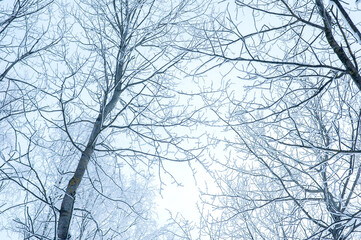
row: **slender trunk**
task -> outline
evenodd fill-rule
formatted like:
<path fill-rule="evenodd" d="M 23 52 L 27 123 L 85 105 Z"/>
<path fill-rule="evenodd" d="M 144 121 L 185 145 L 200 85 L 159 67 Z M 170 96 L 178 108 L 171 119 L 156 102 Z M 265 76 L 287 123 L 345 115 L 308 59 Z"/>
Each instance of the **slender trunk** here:
<path fill-rule="evenodd" d="M 66 189 L 64 197 L 61 206 L 59 219 L 58 224 L 58 240 L 64 240 L 68 239 L 68 233 L 71 220 L 74 203 L 75 201 L 76 191 L 79 186 L 81 182 L 88 165 L 90 159 L 93 153 L 96 140 L 96 136 L 100 133 L 101 129 L 100 130 L 101 122 L 101 114 L 94 125 L 92 133 L 87 146 L 85 150 L 83 151 L 75 172 L 73 176 L 70 180 Z"/>
<path fill-rule="evenodd" d="M 64 240 L 68 239 L 68 234 L 76 195 L 76 191 L 80 184 L 87 168 L 87 166 L 92 155 L 96 144 L 97 137 L 101 132 L 104 120 L 107 116 L 115 107 L 120 97 L 121 92 L 120 77 L 122 76 L 117 76 L 118 84 L 114 90 L 113 96 L 109 102 L 105 107 L 104 110 L 100 112 L 93 126 L 92 132 L 89 138 L 87 146 L 83 152 L 79 161 L 75 172 L 73 176 L 70 180 L 66 189 L 61 206 L 59 219 L 58 222 L 58 240 Z M 119 68 L 123 67 L 120 64 Z"/>

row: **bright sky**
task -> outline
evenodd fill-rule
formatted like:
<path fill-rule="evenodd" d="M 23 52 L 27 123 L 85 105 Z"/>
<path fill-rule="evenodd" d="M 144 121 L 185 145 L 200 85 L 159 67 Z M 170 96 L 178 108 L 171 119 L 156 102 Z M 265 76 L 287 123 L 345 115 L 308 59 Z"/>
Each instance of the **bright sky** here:
<path fill-rule="evenodd" d="M 170 210 L 174 216 L 179 213 L 186 219 L 197 222 L 199 216 L 197 207 L 197 203 L 199 200 L 200 193 L 198 188 L 204 189 L 207 183 L 208 188 L 216 190 L 216 187 L 212 184 L 212 180 L 204 170 L 198 163 L 190 163 L 197 173 L 195 177 L 192 170 L 187 163 L 178 163 L 168 162 L 164 164 L 165 168 L 174 176 L 176 180 L 180 182 L 184 186 L 178 186 L 167 181 L 161 192 L 161 196 L 159 195 L 156 197 L 159 211 L 157 210 L 160 219 L 160 223 L 165 222 L 169 217 L 166 209 Z M 216 82 L 223 78 L 227 69 L 223 68 L 222 71 L 217 68 L 213 71 L 208 73 L 207 81 L 212 82 Z M 357 22 L 361 22 L 361 15 L 359 11 L 350 12 L 350 17 Z M 14 236 L 7 235 L 5 231 L 0 231 L 0 239 L 15 239 Z M 234 73 L 227 75 L 224 80 L 237 79 L 237 74 L 235 71 Z M 226 153 L 220 151 L 215 157 L 223 158 Z M 189 85 L 182 85 L 187 89 L 195 89 L 191 82 Z M 248 23 L 243 21 L 244 26 L 246 27 Z M 351 4 L 355 4 L 355 0 L 351 0 Z M 204 155 L 204 159 L 210 156 Z M 357 9 L 361 10 L 360 4 Z M 196 186 L 195 178 L 198 181 Z M 169 180 L 169 177 L 164 178 Z"/>

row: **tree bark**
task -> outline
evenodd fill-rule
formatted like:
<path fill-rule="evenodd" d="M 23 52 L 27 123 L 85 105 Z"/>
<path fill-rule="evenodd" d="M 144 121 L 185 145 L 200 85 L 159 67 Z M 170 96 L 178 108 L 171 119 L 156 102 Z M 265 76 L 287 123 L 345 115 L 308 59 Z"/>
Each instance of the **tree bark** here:
<path fill-rule="evenodd" d="M 358 70 L 351 61 L 344 50 L 336 41 L 332 33 L 331 21 L 331 17 L 330 16 L 324 7 L 324 6 L 321 0 L 316 0 L 316 4 L 317 6 L 324 23 L 324 32 L 327 40 L 329 44 L 340 60 L 346 69 L 347 73 L 349 74 L 360 91 L 361 89 L 361 77 L 358 71 Z"/>
<path fill-rule="evenodd" d="M 97 119 L 96 123 L 94 125 L 92 133 L 89 139 L 89 142 L 85 150 L 83 151 L 75 172 L 73 176 L 70 180 L 66 189 L 64 197 L 61 206 L 59 219 L 58 224 L 58 236 L 59 240 L 64 240 L 68 239 L 68 233 L 72 215 L 75 200 L 76 192 L 81 182 L 92 154 L 93 154 L 96 141 L 96 136 L 100 133 L 101 129 L 101 121 L 102 114 L 100 114 Z"/>
<path fill-rule="evenodd" d="M 104 120 L 108 115 L 115 107 L 120 97 L 122 91 L 120 81 L 122 73 L 116 76 L 116 82 L 118 83 L 114 90 L 112 98 L 100 112 L 93 126 L 92 132 L 89 138 L 87 146 L 83 152 L 79 161 L 75 172 L 73 176 L 70 180 L 67 186 L 63 200 L 61 206 L 59 219 L 58 224 L 58 240 L 64 240 L 68 239 L 69 233 L 69 228 L 72 216 L 73 209 L 75 200 L 76 192 L 81 182 L 87 168 L 87 166 L 92 155 L 95 147 L 97 138 L 100 133 L 101 132 Z M 122 64 L 119 64 L 117 70 L 122 71 Z"/>

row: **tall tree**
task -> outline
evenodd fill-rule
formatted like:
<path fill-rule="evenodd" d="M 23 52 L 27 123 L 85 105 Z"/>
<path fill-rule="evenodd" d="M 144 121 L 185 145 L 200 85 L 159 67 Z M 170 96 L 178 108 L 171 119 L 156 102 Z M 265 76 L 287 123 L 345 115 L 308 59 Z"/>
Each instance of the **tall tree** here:
<path fill-rule="evenodd" d="M 359 140 L 360 108 L 359 104 L 360 78 L 360 42 L 359 19 L 352 8 L 339 1 L 288 1 L 236 1 L 235 7 L 229 6 L 224 22 L 219 19 L 213 31 L 221 29 L 218 35 L 205 35 L 213 48 L 196 50 L 210 58 L 216 65 L 231 66 L 233 70 L 227 77 L 231 79 L 236 72 L 238 79 L 231 82 L 245 87 L 244 95 L 236 88 L 229 88 L 222 104 L 212 106 L 217 119 L 222 121 L 229 134 L 215 140 L 224 143 L 232 153 L 223 160 L 220 156 L 212 174 L 219 187 L 219 193 L 208 192 L 204 199 L 207 204 L 219 210 L 218 218 L 209 216 L 204 223 L 212 237 L 223 239 L 353 239 L 359 237 L 359 213 L 360 202 L 358 184 L 360 173 Z"/>
<path fill-rule="evenodd" d="M 170 153 L 179 140 L 166 131 L 167 125 L 178 125 L 179 117 L 171 112 L 171 103 L 164 100 L 168 94 L 167 77 L 163 76 L 167 70 L 183 58 L 184 52 L 175 52 L 169 51 L 169 42 L 177 40 L 171 37 L 172 25 L 176 25 L 179 20 L 178 16 L 185 10 L 186 2 L 180 2 L 167 8 L 157 1 L 114 1 L 92 1 L 88 3 L 78 5 L 85 17 L 79 16 L 77 22 L 86 38 L 79 40 L 80 45 L 89 51 L 90 55 L 85 64 L 95 67 L 75 78 L 81 77 L 77 84 L 81 82 L 84 89 L 82 93 L 71 87 L 68 95 L 66 90 L 67 78 L 62 84 L 62 91 L 59 101 L 62 108 L 63 122 L 62 128 L 68 135 L 69 139 L 81 153 L 76 169 L 68 184 L 62 201 L 58 223 L 58 239 L 67 239 L 74 206 L 76 192 L 88 167 L 90 159 L 95 157 L 95 151 L 118 155 L 116 162 L 128 155 L 133 163 L 144 162 L 148 159 L 157 159 L 161 161 L 172 156 L 162 157 L 161 153 L 168 148 Z M 89 134 L 84 145 L 80 145 L 69 128 L 78 128 L 77 123 L 82 115 L 73 117 L 67 112 L 72 105 L 84 113 L 84 119 L 95 118 L 89 122 Z M 89 96 L 86 106 L 81 106 L 82 94 Z M 101 159 L 95 159 L 96 164 L 102 166 Z M 115 142 L 115 135 L 121 142 Z M 132 205 L 125 202 L 132 210 Z M 131 142 L 132 137 L 137 140 Z M 87 105 L 89 109 L 83 110 Z"/>
<path fill-rule="evenodd" d="M 175 89 L 178 75 L 171 71 L 182 67 L 188 50 L 194 43 L 185 30 L 189 21 L 196 21 L 200 5 L 195 1 L 172 1 L 166 3 L 155 0 L 116 0 L 92 1 L 77 1 L 69 5 L 56 4 L 61 11 L 56 11 L 54 18 L 64 24 L 54 27 L 64 27 L 62 39 L 32 60 L 27 72 L 18 76 L 23 85 L 15 92 L 24 94 L 26 101 L 14 99 L 13 103 L 27 109 L 17 115 L 13 112 L 4 128 L 4 136 L 10 142 L 3 154 L 1 169 L 1 180 L 4 184 L 4 193 L 21 190 L 14 198 L 20 199 L 13 202 L 2 200 L 2 215 L 15 220 L 17 231 L 23 233 L 24 238 L 55 239 L 82 238 L 155 239 L 168 234 L 166 230 L 153 231 L 158 227 L 152 218 L 154 188 L 154 175 L 159 175 L 161 179 L 167 171 L 163 161 L 187 162 L 195 159 L 201 148 L 182 144 L 197 115 L 193 106 L 183 104 L 190 96 L 180 96 Z M 41 24 L 46 15 L 39 15 Z M 8 71 L 6 78 L 15 76 Z M 24 212 L 23 217 L 18 214 L 20 210 Z"/>

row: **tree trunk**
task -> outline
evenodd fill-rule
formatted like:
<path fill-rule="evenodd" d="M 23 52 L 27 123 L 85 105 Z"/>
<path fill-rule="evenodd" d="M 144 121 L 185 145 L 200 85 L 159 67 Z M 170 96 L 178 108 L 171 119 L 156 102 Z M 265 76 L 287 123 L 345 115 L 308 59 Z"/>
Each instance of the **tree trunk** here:
<path fill-rule="evenodd" d="M 61 206 L 59 219 L 58 224 L 58 240 L 64 240 L 68 239 L 70 222 L 71 222 L 72 213 L 75 201 L 76 191 L 79 186 L 81 182 L 92 154 L 93 154 L 96 143 L 97 137 L 101 132 L 104 120 L 111 111 L 115 108 L 116 104 L 119 99 L 121 92 L 121 85 L 117 83 L 117 86 L 114 91 L 112 98 L 106 106 L 103 111 L 100 112 L 93 126 L 93 129 L 88 142 L 87 146 L 83 152 L 79 161 L 75 172 L 73 176 L 70 180 L 66 189 L 64 197 Z M 122 67 L 122 65 L 118 65 L 118 69 Z M 118 76 L 118 83 L 119 83 L 120 76 Z"/>

